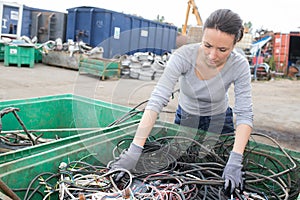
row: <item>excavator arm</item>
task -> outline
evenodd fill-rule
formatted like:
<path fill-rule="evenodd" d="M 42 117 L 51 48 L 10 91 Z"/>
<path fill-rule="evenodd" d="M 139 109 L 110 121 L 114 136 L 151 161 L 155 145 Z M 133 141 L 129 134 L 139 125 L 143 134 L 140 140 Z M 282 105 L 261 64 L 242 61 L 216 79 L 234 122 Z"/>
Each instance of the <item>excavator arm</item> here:
<path fill-rule="evenodd" d="M 197 24 L 197 25 L 202 26 L 203 24 L 201 17 L 199 13 L 198 8 L 194 1 L 195 0 L 189 0 L 188 2 L 188 6 L 187 6 L 185 22 L 182 29 L 182 35 L 186 35 L 187 29 L 188 20 L 190 12 L 191 7 L 192 9 L 192 13 L 196 16 Z"/>

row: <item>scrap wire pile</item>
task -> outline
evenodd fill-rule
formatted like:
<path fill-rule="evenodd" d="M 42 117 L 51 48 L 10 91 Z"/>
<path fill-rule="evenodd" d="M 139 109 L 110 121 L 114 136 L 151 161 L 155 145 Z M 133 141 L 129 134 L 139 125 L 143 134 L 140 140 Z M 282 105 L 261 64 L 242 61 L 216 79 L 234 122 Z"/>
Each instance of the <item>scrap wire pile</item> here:
<path fill-rule="evenodd" d="M 82 161 L 75 161 L 68 164 L 62 162 L 59 167 L 59 173 L 53 173 L 47 172 L 37 175 L 30 183 L 25 193 L 24 200 L 35 199 L 40 195 L 38 199 L 47 199 L 58 193 L 59 195 L 59 199 L 93 199 L 112 198 L 117 199 L 123 193 L 120 191 L 124 188 L 118 189 L 111 177 L 114 172 L 108 172 L 108 168 L 101 166 L 94 166 Z M 121 170 L 127 173 L 131 173 L 126 170 Z M 41 187 L 43 192 L 40 191 Z M 38 185 L 35 183 L 38 182 Z"/>
<path fill-rule="evenodd" d="M 225 165 L 233 145 L 234 137 L 228 135 L 226 136 L 221 136 L 220 140 L 216 141 L 214 136 L 205 138 L 201 143 L 189 138 L 172 136 L 159 138 L 154 141 L 146 143 L 144 153 L 137 166 L 134 175 L 144 183 L 154 186 L 156 190 L 151 190 L 151 194 L 157 192 L 155 198 L 159 195 L 166 195 L 159 199 L 229 199 L 228 192 L 223 189 L 224 182 L 221 177 Z M 299 168 L 291 156 L 282 149 L 276 141 L 269 137 L 258 133 L 253 133 L 252 136 L 263 137 L 272 141 L 277 145 L 283 156 L 279 159 L 260 150 L 259 151 L 259 143 L 256 143 L 258 146 L 249 145 L 244 154 L 244 164 L 245 179 L 243 191 L 236 189 L 233 195 L 235 199 L 292 199 L 298 195 L 300 189 Z M 207 148 L 206 144 L 214 144 L 212 148 Z M 140 190 L 134 190 L 134 194 Z"/>
<path fill-rule="evenodd" d="M 44 133 L 42 133 L 38 135 L 33 131 L 29 131 L 26 127 L 24 123 L 16 112 L 20 110 L 19 108 L 12 107 L 8 107 L 1 110 L 0 113 L 0 153 L 2 153 L 26 147 L 35 145 L 52 141 L 51 139 L 46 139 L 42 138 L 43 134 Z M 14 116 L 17 120 L 23 129 L 22 131 L 5 131 L 5 134 L 3 134 L 2 129 L 2 117 L 9 113 L 13 113 Z M 25 132 L 25 134 L 22 133 Z"/>
<path fill-rule="evenodd" d="M 270 139 L 277 144 L 283 155 L 280 159 L 264 153 L 258 149 L 258 146 L 249 145 L 246 150 L 244 156 L 244 163 L 245 178 L 243 191 L 237 188 L 231 197 L 223 188 L 224 182 L 221 176 L 229 154 L 232 148 L 233 140 L 232 135 L 223 136 L 217 141 L 208 137 L 200 143 L 195 140 L 189 138 L 176 136 L 164 137 L 157 139 L 149 139 L 145 145 L 143 153 L 134 171 L 121 170 L 109 171 L 107 167 L 99 166 L 94 166 L 85 162 L 79 161 L 72 162 L 68 164 L 64 163 L 60 165 L 59 173 L 55 174 L 51 173 L 44 173 L 37 176 L 29 185 L 24 200 L 32 199 L 32 197 L 41 187 L 45 187 L 46 191 L 45 199 L 53 194 L 59 194 L 60 199 L 124 199 L 167 200 L 198 199 L 214 200 L 217 199 L 226 200 L 231 198 L 243 200 L 250 199 L 262 200 L 277 199 L 294 199 L 299 194 L 299 168 L 291 156 L 284 151 L 275 141 L 265 135 L 252 133 L 252 135 L 263 137 Z M 124 144 L 128 145 L 132 138 L 121 140 L 121 142 L 114 148 L 113 154 L 121 153 L 124 149 Z M 121 180 L 115 182 L 115 176 L 121 173 L 125 173 Z M 204 145 L 213 141 L 217 143 L 209 149 Z M 35 181 L 39 182 L 39 186 L 34 189 L 32 187 Z"/>

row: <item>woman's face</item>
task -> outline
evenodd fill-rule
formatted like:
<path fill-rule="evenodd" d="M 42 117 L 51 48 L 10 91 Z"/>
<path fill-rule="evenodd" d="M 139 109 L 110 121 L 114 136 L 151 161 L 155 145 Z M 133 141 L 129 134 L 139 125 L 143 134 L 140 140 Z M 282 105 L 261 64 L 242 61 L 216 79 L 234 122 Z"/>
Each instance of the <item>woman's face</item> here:
<path fill-rule="evenodd" d="M 234 35 L 228 34 L 219 30 L 212 28 L 206 28 L 203 33 L 202 43 L 202 47 L 204 54 L 204 60 L 206 64 L 210 67 L 218 67 L 223 66 L 234 47 Z"/>

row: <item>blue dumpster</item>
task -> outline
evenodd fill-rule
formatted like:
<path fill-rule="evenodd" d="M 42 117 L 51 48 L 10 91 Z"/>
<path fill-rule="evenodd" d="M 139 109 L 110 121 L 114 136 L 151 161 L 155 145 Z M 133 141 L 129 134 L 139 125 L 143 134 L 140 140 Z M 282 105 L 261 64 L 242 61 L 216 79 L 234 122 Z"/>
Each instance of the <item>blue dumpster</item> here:
<path fill-rule="evenodd" d="M 67 9 L 68 13 L 67 30 L 66 38 L 71 39 L 75 41 L 80 40 L 94 47 L 99 46 L 104 47 L 104 52 L 103 56 L 106 58 L 111 58 L 116 55 L 131 54 L 140 51 L 146 52 L 149 51 L 154 53 L 160 55 L 166 52 L 171 52 L 171 50 L 176 48 L 177 27 L 172 25 L 167 24 L 145 19 L 135 16 L 95 7 L 77 7 L 73 8 Z"/>

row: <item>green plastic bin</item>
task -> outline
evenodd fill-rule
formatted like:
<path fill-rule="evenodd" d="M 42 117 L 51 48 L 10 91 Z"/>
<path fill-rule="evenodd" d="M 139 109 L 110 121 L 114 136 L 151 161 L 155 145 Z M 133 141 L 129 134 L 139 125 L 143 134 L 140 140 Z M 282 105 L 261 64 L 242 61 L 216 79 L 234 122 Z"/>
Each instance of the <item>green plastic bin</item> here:
<path fill-rule="evenodd" d="M 35 63 L 42 63 L 42 55 L 43 57 L 42 52 L 42 48 L 41 44 L 37 43 L 36 45 L 35 43 L 35 54 L 34 59 Z"/>
<path fill-rule="evenodd" d="M 55 146 L 63 145 L 66 143 L 81 139 L 78 137 L 74 137 L 62 142 L 62 138 L 66 138 L 90 131 L 108 128 L 117 125 L 131 123 L 137 123 L 141 117 L 141 112 L 128 107 L 110 103 L 85 97 L 71 94 L 62 94 L 60 95 L 56 95 L 32 98 L 5 101 L 1 102 L 0 110 L 7 108 L 18 108 L 17 115 L 25 126 L 26 130 L 31 132 L 36 131 L 37 136 L 42 134 L 41 138 L 51 140 L 49 145 L 45 144 L 39 148 L 40 144 L 19 149 L 11 150 L 16 152 L 12 153 L 11 151 L 0 154 L 0 163 L 34 154 L 39 151 L 44 151 L 48 148 L 52 148 Z M 24 128 L 13 113 L 11 112 L 2 116 L 2 134 L 5 134 L 15 132 L 25 134 Z"/>
<path fill-rule="evenodd" d="M 105 127 L 109 125 L 132 109 L 132 108 L 99 100 L 71 94 L 60 94 L 58 95 L 54 95 L 30 98 L 2 101 L 0 105 L 1 110 L 7 107 L 15 107 L 21 109 L 17 113 L 24 123 L 27 129 L 53 129 L 76 128 L 94 128 Z M 15 130 L 22 130 L 21 126 L 16 119 L 13 114 L 7 114 L 2 117 L 2 124 L 3 126 L 2 131 Z M 138 115 L 129 120 L 139 119 L 141 115 Z M 64 135 L 68 137 L 68 134 Z"/>
<path fill-rule="evenodd" d="M 128 139 L 128 144 L 134 135 L 139 124 L 132 124 L 127 126 L 109 131 L 101 130 L 88 133 L 90 137 L 83 137 L 81 140 L 61 146 L 57 146 L 49 150 L 41 152 L 16 160 L 0 164 L 0 178 L 9 188 L 13 189 L 20 198 L 24 197 L 24 191 L 19 190 L 22 188 L 27 188 L 30 182 L 38 175 L 44 172 L 49 172 L 56 173 L 61 162 L 82 161 L 87 162 L 92 165 L 101 165 L 106 166 L 108 162 L 112 160 L 112 153 L 113 149 L 121 140 Z M 155 137 L 157 138 L 173 136 L 180 137 L 188 137 L 200 140 L 204 138 L 210 138 L 215 135 L 209 133 L 201 135 L 201 137 L 195 136 L 195 131 L 192 129 L 180 127 L 171 123 L 157 121 L 151 132 L 150 138 Z M 247 158 L 256 150 L 262 154 L 268 154 L 275 157 L 286 165 L 290 167 L 293 165 L 286 157 L 285 153 L 291 154 L 292 150 L 281 150 L 275 147 L 253 141 L 248 144 Z M 293 171 L 291 177 L 293 182 L 297 181 L 299 174 L 299 168 L 297 171 Z M 296 199 L 298 192 L 296 188 L 289 192 L 294 196 L 289 199 Z M 293 152 L 295 161 L 299 163 L 300 159 L 299 152 Z M 22 174 L 22 182 L 19 175 Z M 38 196 L 32 198 L 35 199 L 39 199 Z M 58 199 L 58 196 L 54 197 L 54 199 Z M 225 139 L 225 142 L 230 140 Z M 40 192 L 43 192 L 42 187 Z M 226 145 L 224 148 L 228 148 Z"/>
<path fill-rule="evenodd" d="M 29 66 L 30 68 L 34 67 L 35 57 L 35 50 L 34 45 L 26 44 L 11 44 L 9 45 L 5 45 L 4 65 L 7 66 L 16 65 L 19 67 L 25 66 Z"/>
<path fill-rule="evenodd" d="M 39 153 L 48 151 L 56 147 L 62 146 L 82 140 L 88 138 L 93 137 L 99 134 L 108 133 L 113 131 L 118 130 L 133 124 L 137 124 L 140 120 L 133 120 L 129 122 L 125 122 L 121 124 L 110 127 L 95 129 L 97 130 L 85 131 L 69 131 L 70 135 L 70 136 L 62 138 L 58 140 L 48 142 L 25 148 L 17 149 L 12 151 L 6 152 L 0 154 L 0 164 L 1 164 L 13 161 L 20 159 L 24 159 L 26 157 L 33 156 Z M 60 131 L 62 132 L 54 132 L 56 133 L 47 132 L 48 135 L 52 134 L 53 135 L 60 134 L 62 135 L 66 132 Z"/>
<path fill-rule="evenodd" d="M 0 40 L 0 61 L 4 61 L 5 45 L 3 41 L 2 43 Z"/>

